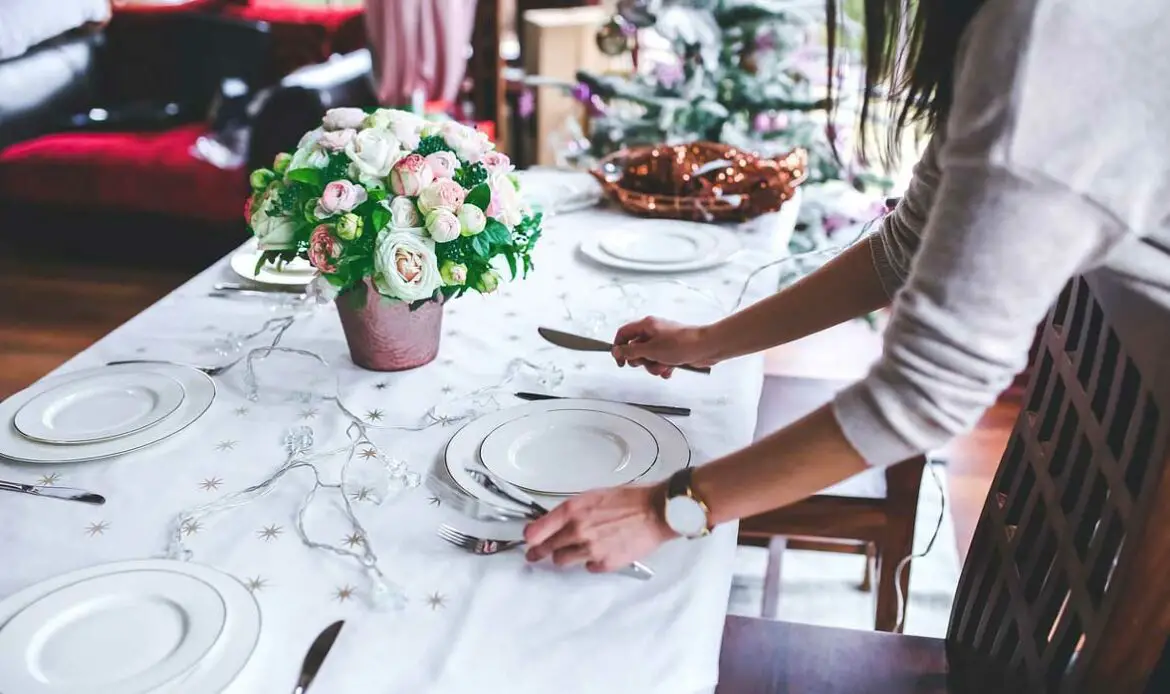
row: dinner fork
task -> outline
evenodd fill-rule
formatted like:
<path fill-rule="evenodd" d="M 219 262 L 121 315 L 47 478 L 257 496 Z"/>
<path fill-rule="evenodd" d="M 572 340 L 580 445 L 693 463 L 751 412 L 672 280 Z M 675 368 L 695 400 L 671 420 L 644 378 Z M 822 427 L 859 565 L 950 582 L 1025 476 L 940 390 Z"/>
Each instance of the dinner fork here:
<path fill-rule="evenodd" d="M 206 367 L 186 363 L 155 359 L 141 359 L 119 360 L 107 362 L 106 366 L 111 366 L 131 364 L 172 364 L 187 367 L 200 371 L 209 376 L 213 377 L 221 374 L 232 368 L 246 356 L 246 352 L 228 363 L 213 367 Z"/>
<path fill-rule="evenodd" d="M 525 540 L 502 540 L 476 537 L 458 530 L 448 524 L 440 524 L 438 531 L 440 538 L 453 545 L 476 555 L 492 555 L 521 547 L 525 544 Z M 615 573 L 643 580 L 648 580 L 654 576 L 653 572 L 639 564 L 632 564 L 619 569 Z"/>

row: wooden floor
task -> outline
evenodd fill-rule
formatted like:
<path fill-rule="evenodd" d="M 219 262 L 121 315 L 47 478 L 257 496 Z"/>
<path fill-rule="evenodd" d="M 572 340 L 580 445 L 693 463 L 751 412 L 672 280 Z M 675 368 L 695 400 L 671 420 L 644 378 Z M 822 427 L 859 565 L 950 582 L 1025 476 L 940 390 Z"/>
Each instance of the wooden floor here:
<path fill-rule="evenodd" d="M 0 359 L 0 399 L 32 383 L 188 279 L 191 271 L 97 266 L 76 262 L 34 260 L 11 255 L 0 258 Z M 975 432 L 954 442 L 944 452 L 948 462 L 948 484 L 960 556 L 964 558 L 972 533 L 1018 406 L 1005 400 L 990 411 Z M 880 337 L 863 323 L 857 322 L 836 328 L 768 353 L 768 369 L 770 373 L 846 379 L 860 378 L 880 352 Z"/>

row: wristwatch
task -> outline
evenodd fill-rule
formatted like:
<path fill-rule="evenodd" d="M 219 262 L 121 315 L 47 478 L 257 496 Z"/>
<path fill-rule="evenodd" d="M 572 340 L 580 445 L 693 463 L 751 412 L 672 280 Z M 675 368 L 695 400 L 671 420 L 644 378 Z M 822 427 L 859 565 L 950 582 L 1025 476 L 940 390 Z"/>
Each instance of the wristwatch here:
<path fill-rule="evenodd" d="M 667 524 L 673 531 L 686 538 L 693 539 L 708 535 L 711 528 L 709 508 L 692 486 L 692 468 L 685 468 L 673 474 L 668 481 L 664 506 L 664 517 Z"/>

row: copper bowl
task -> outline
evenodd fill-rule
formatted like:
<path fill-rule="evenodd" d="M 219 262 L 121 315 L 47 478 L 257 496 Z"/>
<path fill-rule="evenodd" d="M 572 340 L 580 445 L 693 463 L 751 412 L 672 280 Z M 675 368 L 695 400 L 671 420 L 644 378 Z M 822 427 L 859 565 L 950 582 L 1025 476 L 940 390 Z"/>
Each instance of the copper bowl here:
<path fill-rule="evenodd" d="M 776 159 L 768 159 L 732 146 L 708 142 L 696 142 L 691 144 L 647 146 L 620 150 L 604 158 L 592 173 L 600 183 L 605 193 L 627 211 L 637 215 L 705 222 L 741 222 L 779 209 L 784 202 L 792 198 L 797 187 L 807 177 L 807 151 L 798 148 Z"/>

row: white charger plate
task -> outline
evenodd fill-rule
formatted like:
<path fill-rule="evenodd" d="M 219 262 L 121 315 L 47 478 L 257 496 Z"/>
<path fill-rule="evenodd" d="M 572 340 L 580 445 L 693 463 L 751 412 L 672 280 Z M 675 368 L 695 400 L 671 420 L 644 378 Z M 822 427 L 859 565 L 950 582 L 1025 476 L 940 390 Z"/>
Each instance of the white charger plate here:
<path fill-rule="evenodd" d="M 555 410 L 536 413 L 507 422 L 488 434 L 481 445 L 480 456 L 484 467 L 494 474 L 528 491 L 558 496 L 575 494 L 592 489 L 623 485 L 637 479 L 653 466 L 658 457 L 658 445 L 650 431 L 640 424 L 623 416 L 594 410 Z"/>
<path fill-rule="evenodd" d="M 263 284 L 290 285 L 307 285 L 317 274 L 315 268 L 304 259 L 298 258 L 286 263 L 279 270 L 275 265 L 265 264 L 256 273 L 256 265 L 261 255 L 255 240 L 253 239 L 231 257 L 230 264 L 231 269 L 246 280 Z"/>
<path fill-rule="evenodd" d="M 600 400 L 567 398 L 559 400 L 538 401 L 487 414 L 467 424 L 455 433 L 445 449 L 444 464 L 453 482 L 466 493 L 475 498 L 497 506 L 508 504 L 476 483 L 467 472 L 467 468 L 483 469 L 480 457 L 481 444 L 490 433 L 510 421 L 539 413 L 563 410 L 590 410 L 612 414 L 632 420 L 648 430 L 658 445 L 659 453 L 652 467 L 634 481 L 641 483 L 654 483 L 663 481 L 676 471 L 690 465 L 691 451 L 685 436 L 679 428 L 661 416 L 636 407 L 620 403 Z M 533 497 L 547 507 L 555 506 L 566 500 L 564 496 L 534 493 Z"/>
<path fill-rule="evenodd" d="M 8 694 L 145 694 L 173 681 L 196 666 L 218 641 L 226 622 L 226 609 L 220 593 L 199 578 L 169 571 L 136 571 L 103 575 L 80 581 L 41 597 L 0 627 L 0 690 Z"/>
<path fill-rule="evenodd" d="M 193 577 L 212 587 L 220 596 L 225 607 L 226 621 L 220 636 L 200 663 L 166 687 L 167 694 L 216 694 L 230 685 L 250 658 L 258 640 L 261 627 L 261 614 L 255 599 L 245 586 L 234 578 L 207 566 L 172 560 L 134 560 L 90 567 L 52 578 L 24 589 L 0 601 L 0 629 L 4 628 L 11 620 L 42 597 L 69 586 L 101 576 L 142 571 L 172 572 Z"/>
<path fill-rule="evenodd" d="M 622 270 L 651 273 L 671 273 L 697 271 L 723 265 L 742 247 L 734 232 L 723 228 L 671 220 L 661 221 L 653 226 L 636 226 L 613 230 L 583 241 L 580 246 L 581 253 L 591 260 L 608 267 Z M 671 250 L 672 246 L 686 251 L 685 255 L 679 250 Z M 690 239 L 680 246 L 680 238 Z"/>
<path fill-rule="evenodd" d="M 88 443 L 112 439 L 144 429 L 157 423 L 174 412 L 184 400 L 185 392 L 181 384 L 169 376 L 143 369 L 114 373 L 95 373 L 89 377 L 76 379 L 44 392 L 27 402 L 16 414 L 13 422 L 16 429 L 27 438 L 45 443 L 66 444 Z"/>
<path fill-rule="evenodd" d="M 135 451 L 163 440 L 181 431 L 200 418 L 214 401 L 216 388 L 212 379 L 199 370 L 183 365 L 163 363 L 150 363 L 98 367 L 65 374 L 43 380 L 0 403 L 0 422 L 8 421 L 6 425 L 0 425 L 0 457 L 26 463 L 47 464 L 81 462 L 103 459 Z M 144 370 L 168 376 L 181 383 L 186 395 L 176 411 L 155 425 L 134 433 L 104 441 L 66 445 L 49 444 L 27 439 L 12 424 L 14 416 L 29 401 L 47 391 L 77 380 L 89 378 L 96 374 L 136 373 Z"/>

